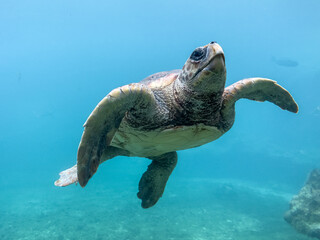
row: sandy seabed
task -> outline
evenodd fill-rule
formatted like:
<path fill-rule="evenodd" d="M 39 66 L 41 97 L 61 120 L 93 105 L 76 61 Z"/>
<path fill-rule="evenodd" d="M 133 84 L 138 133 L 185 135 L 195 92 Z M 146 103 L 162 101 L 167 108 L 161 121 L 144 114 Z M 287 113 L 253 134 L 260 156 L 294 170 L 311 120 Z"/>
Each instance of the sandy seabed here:
<path fill-rule="evenodd" d="M 136 196 L 137 190 L 136 183 L 124 181 L 120 183 L 105 184 L 93 183 L 82 189 L 78 186 L 71 186 L 67 188 L 56 188 L 52 186 L 44 188 L 2 189 L 0 200 L 0 239 L 19 239 L 23 240 L 40 239 L 53 239 L 61 240 L 65 239 L 84 240 L 93 239 L 142 240 L 146 239 L 169 240 L 183 239 L 188 240 L 202 240 L 206 239 L 223 240 L 290 240 L 303 240 L 310 239 L 294 231 L 283 219 L 283 214 L 288 208 L 288 204 L 292 195 L 250 185 L 233 180 L 185 179 L 174 179 L 174 183 L 169 183 L 163 196 L 155 206 L 149 209 L 142 209 Z"/>

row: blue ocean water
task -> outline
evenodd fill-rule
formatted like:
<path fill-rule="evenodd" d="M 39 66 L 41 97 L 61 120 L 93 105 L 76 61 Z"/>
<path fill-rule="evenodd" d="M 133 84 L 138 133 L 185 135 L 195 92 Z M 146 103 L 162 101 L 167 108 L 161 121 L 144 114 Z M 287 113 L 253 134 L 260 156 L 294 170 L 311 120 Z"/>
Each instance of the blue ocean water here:
<path fill-rule="evenodd" d="M 179 1 L 60 1 L 8 1 L 0 0 L 0 81 L 1 85 L 0 104 L 1 109 L 0 160 L 0 239 L 193 239 L 230 239 L 306 239 L 283 220 L 283 214 L 288 209 L 290 199 L 302 187 L 309 172 L 320 165 L 320 75 L 319 58 L 320 26 L 320 1 L 254 1 L 250 0 L 238 1 Z M 53 185 L 59 172 L 75 164 L 77 150 L 83 129 L 82 125 L 98 102 L 113 88 L 141 80 L 152 73 L 181 68 L 194 49 L 215 40 L 224 48 L 227 68 L 227 86 L 241 79 L 256 76 L 274 79 L 291 93 L 299 105 L 299 113 L 295 114 L 282 110 L 273 104 L 241 100 L 236 105 L 236 120 L 232 129 L 218 140 L 198 148 L 178 152 L 178 164 L 170 178 L 163 196 L 155 206 L 149 209 L 142 209 L 137 195 L 139 179 L 151 161 L 140 158 L 117 157 L 103 164 L 84 190 L 78 184 L 61 189 Z"/>

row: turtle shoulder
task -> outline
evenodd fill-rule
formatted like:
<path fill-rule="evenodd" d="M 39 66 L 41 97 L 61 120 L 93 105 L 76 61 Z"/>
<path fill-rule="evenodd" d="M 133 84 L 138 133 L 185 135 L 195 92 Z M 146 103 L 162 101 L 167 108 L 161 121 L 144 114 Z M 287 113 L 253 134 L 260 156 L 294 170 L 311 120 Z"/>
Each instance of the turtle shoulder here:
<path fill-rule="evenodd" d="M 173 70 L 169 71 L 159 72 L 151 75 L 141 81 L 140 82 L 140 83 L 145 85 L 151 89 L 157 90 L 155 89 L 160 89 L 164 88 L 174 82 L 177 78 L 181 71 L 182 70 Z"/>

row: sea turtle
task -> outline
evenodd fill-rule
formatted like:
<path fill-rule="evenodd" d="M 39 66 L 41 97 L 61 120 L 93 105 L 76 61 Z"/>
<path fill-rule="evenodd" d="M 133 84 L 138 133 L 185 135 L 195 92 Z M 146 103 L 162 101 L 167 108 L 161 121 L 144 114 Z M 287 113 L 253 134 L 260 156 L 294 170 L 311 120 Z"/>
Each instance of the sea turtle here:
<path fill-rule="evenodd" d="M 204 46 L 196 48 L 186 62 L 181 70 L 176 70 L 154 74 L 137 83 L 133 83 L 112 90 L 107 96 L 103 98 L 90 115 L 84 125 L 84 130 L 79 146 L 76 165 L 60 173 L 60 179 L 55 182 L 55 186 L 66 186 L 78 182 L 84 188 L 101 163 L 117 156 L 131 156 L 146 157 L 152 161 L 140 180 L 138 196 L 142 201 L 142 207 L 147 208 L 153 206 L 163 194 L 167 181 L 177 162 L 177 151 L 197 147 L 218 139 L 233 126 L 235 115 L 235 102 L 241 98 L 245 98 L 257 101 L 268 101 L 277 105 L 282 109 L 297 113 L 298 106 L 290 94 L 273 80 L 262 78 L 248 78 L 235 83 L 225 89 L 226 74 L 225 59 L 224 53 L 220 45 L 214 41 Z"/>

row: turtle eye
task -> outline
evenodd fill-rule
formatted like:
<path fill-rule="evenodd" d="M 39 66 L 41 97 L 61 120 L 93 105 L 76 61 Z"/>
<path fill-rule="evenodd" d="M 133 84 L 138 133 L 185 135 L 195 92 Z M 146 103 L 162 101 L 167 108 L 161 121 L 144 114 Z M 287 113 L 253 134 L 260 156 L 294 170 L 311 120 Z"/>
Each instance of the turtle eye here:
<path fill-rule="evenodd" d="M 191 60 L 198 61 L 202 59 L 206 54 L 206 50 L 208 49 L 204 48 L 198 48 L 191 54 L 190 58 Z"/>

